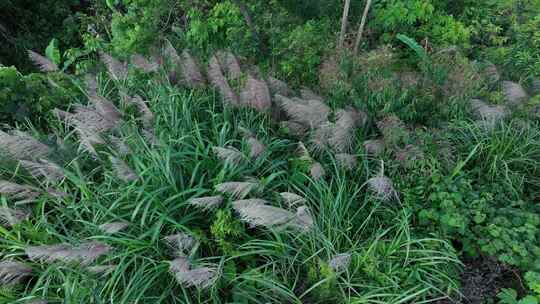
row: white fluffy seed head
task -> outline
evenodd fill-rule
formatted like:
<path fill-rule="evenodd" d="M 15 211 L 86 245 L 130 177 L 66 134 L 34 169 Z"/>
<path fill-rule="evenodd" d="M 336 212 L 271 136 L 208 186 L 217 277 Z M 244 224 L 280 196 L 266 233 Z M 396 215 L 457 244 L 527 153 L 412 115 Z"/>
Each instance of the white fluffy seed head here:
<path fill-rule="evenodd" d="M 0 181 L 0 194 L 4 195 L 13 200 L 16 201 L 16 204 L 22 204 L 31 203 L 35 202 L 42 193 L 36 188 L 31 186 L 18 184 L 5 181 Z"/>
<path fill-rule="evenodd" d="M 397 197 L 397 193 L 394 187 L 393 183 L 388 177 L 384 176 L 379 176 L 371 178 L 367 181 L 369 188 L 375 195 L 379 199 L 383 201 L 388 201 L 392 199 Z"/>
<path fill-rule="evenodd" d="M 335 156 L 338 166 L 347 170 L 353 170 L 356 168 L 358 161 L 357 162 L 357 157 L 354 155 L 349 154 L 345 153 L 340 153 Z"/>
<path fill-rule="evenodd" d="M 185 233 L 178 233 L 176 234 L 175 234 L 164 237 L 165 242 L 179 255 L 184 255 L 190 251 L 197 243 L 197 241 L 191 236 Z"/>
<path fill-rule="evenodd" d="M 289 222 L 294 219 L 295 215 L 287 210 L 269 205 L 267 201 L 260 199 L 250 199 L 246 200 L 241 200 L 233 202 L 233 209 L 241 216 L 241 220 L 255 226 L 262 226 L 270 228 L 280 227 L 287 224 Z"/>
<path fill-rule="evenodd" d="M 233 147 L 227 146 L 229 147 L 212 147 L 212 150 L 216 156 L 224 162 L 230 164 L 235 165 L 239 165 L 246 161 L 246 159 L 243 153 L 237 149 Z"/>
<path fill-rule="evenodd" d="M 178 282 L 179 283 L 188 287 L 194 287 L 202 289 L 206 289 L 214 285 L 219 277 L 219 271 L 217 267 L 193 267 L 189 261 L 184 257 L 179 257 L 174 260 L 170 262 L 170 271 L 175 277 Z"/>
<path fill-rule="evenodd" d="M 21 166 L 29 172 L 35 179 L 40 180 L 44 179 L 51 183 L 58 183 L 66 177 L 62 168 L 58 165 L 51 162 L 45 159 L 41 159 L 37 162 L 27 161 L 24 160 L 20 161 Z"/>
<path fill-rule="evenodd" d="M 35 66 L 36 65 L 43 72 L 54 72 L 59 70 L 57 65 L 47 58 L 33 51 L 29 50 L 28 49 L 28 54 L 29 58 Z"/>
<path fill-rule="evenodd" d="M 216 208 L 223 203 L 223 196 L 219 195 L 216 196 L 212 196 L 196 198 L 193 198 L 189 200 L 188 199 L 188 203 L 194 206 L 207 210 L 211 210 Z"/>
<path fill-rule="evenodd" d="M 25 250 L 28 257 L 32 260 L 38 262 L 52 263 L 56 262 L 73 263 L 84 265 L 88 265 L 92 263 L 100 257 L 108 253 L 112 249 L 107 245 L 100 242 L 93 241 L 84 243 L 78 246 L 74 246 L 66 244 L 35 246 L 28 246 Z"/>
<path fill-rule="evenodd" d="M 299 205 L 303 205 L 307 202 L 305 198 L 301 196 L 294 193 L 288 192 L 283 192 L 279 194 L 283 200 L 289 207 L 293 207 Z"/>
<path fill-rule="evenodd" d="M 111 222 L 100 225 L 99 228 L 102 231 L 107 234 L 114 234 L 119 232 L 125 229 L 129 226 L 129 222 L 120 221 L 116 221 L 118 222 Z"/>
<path fill-rule="evenodd" d="M 310 168 L 310 176 L 315 180 L 319 180 L 323 178 L 325 176 L 326 172 L 322 165 L 318 162 L 316 162 L 312 164 Z"/>
<path fill-rule="evenodd" d="M 110 159 L 113 170 L 116 176 L 117 177 L 122 181 L 127 183 L 132 182 L 138 179 L 139 177 L 134 170 L 129 167 L 124 161 L 116 157 L 111 156 Z"/>
<path fill-rule="evenodd" d="M 231 195 L 234 199 L 240 199 L 244 198 L 251 192 L 257 190 L 260 186 L 258 182 L 227 182 L 216 185 L 215 189 L 219 192 Z"/>
<path fill-rule="evenodd" d="M 343 254 L 338 254 L 333 257 L 329 262 L 329 266 L 334 272 L 338 272 L 346 270 L 349 266 L 351 262 L 351 255 L 347 253 L 341 253 Z"/>
<path fill-rule="evenodd" d="M 9 285 L 18 284 L 27 277 L 29 277 L 32 273 L 32 268 L 25 264 L 24 263 L 12 260 L 6 260 L 0 262 L 0 284 L 4 286 Z"/>
<path fill-rule="evenodd" d="M 120 81 L 127 79 L 128 73 L 128 69 L 127 64 L 120 61 L 108 54 L 103 52 L 100 52 L 100 59 L 102 62 L 106 67 L 108 71 L 110 76 L 115 80 Z"/>
<path fill-rule="evenodd" d="M 330 112 L 330 108 L 325 104 L 321 101 L 317 100 L 306 100 L 302 101 L 290 99 L 286 97 L 280 95 L 276 95 L 275 97 L 281 107 L 287 114 L 293 120 L 306 126 L 310 128 L 315 128 L 320 125 L 326 122 L 328 118 Z"/>
<path fill-rule="evenodd" d="M 30 160 L 48 157 L 52 151 L 51 148 L 35 139 L 26 133 L 18 131 L 11 132 L 11 135 L 0 130 L 0 151 L 6 153 L 11 158 L 19 160 Z"/>
<path fill-rule="evenodd" d="M 368 140 L 364 141 L 363 145 L 364 149 L 368 155 L 378 156 L 384 153 L 384 149 L 385 149 L 384 145 L 384 141 L 379 139 L 374 139 L 376 140 Z"/>
<path fill-rule="evenodd" d="M 139 54 L 133 54 L 130 58 L 131 64 L 132 64 L 146 73 L 150 73 L 157 72 L 159 69 L 159 64 L 156 62 L 151 61 L 147 59 L 143 56 Z"/>
<path fill-rule="evenodd" d="M 249 147 L 250 153 L 250 157 L 252 158 L 256 158 L 263 154 L 266 150 L 266 146 L 257 139 L 254 137 L 249 137 L 247 141 Z"/>

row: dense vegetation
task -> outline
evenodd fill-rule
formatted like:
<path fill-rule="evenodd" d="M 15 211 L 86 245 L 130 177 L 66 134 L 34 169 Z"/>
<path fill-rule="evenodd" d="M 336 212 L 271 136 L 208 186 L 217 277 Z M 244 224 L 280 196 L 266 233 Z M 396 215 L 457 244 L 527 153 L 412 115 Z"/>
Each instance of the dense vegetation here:
<path fill-rule="evenodd" d="M 0 5 L 0 37 L 4 42 L 0 57 L 0 303 L 473 303 L 532 304 L 540 302 L 540 3 L 536 0 L 405 0 L 342 1 L 318 0 L 223 1 L 203 0 L 3 1 Z"/>

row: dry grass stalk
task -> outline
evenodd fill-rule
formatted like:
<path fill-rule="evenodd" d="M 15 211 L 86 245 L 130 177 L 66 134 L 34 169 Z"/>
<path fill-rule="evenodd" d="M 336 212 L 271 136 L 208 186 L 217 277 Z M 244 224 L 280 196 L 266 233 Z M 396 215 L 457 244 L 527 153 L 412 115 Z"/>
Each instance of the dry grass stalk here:
<path fill-rule="evenodd" d="M 43 178 L 52 183 L 58 183 L 63 180 L 67 176 L 65 176 L 63 168 L 58 165 L 51 162 L 45 159 L 41 159 L 37 162 L 27 161 L 24 160 L 20 161 L 21 166 L 27 170 L 35 179 L 40 180 Z"/>
<path fill-rule="evenodd" d="M 170 262 L 170 269 L 171 273 L 175 275 L 176 280 L 181 284 L 190 287 L 194 287 L 202 289 L 206 289 L 214 285 L 219 277 L 219 271 L 217 267 L 193 267 L 189 261 L 184 257 L 179 257 L 174 260 Z"/>
<path fill-rule="evenodd" d="M 260 186 L 258 182 L 225 182 L 215 186 L 216 191 L 227 194 L 231 195 L 234 199 L 240 199 L 244 198 L 251 192 L 257 190 Z"/>
<path fill-rule="evenodd" d="M 16 201 L 16 204 L 21 204 L 32 203 L 36 201 L 41 194 L 41 192 L 37 188 L 30 186 L 26 185 L 22 185 L 5 181 L 0 181 L 0 194 L 4 195 L 10 199 Z"/>
<path fill-rule="evenodd" d="M 17 209 L 6 207 L 4 207 L 0 206 L 0 225 L 7 227 L 11 227 L 20 223 L 26 220 L 30 217 L 30 213 L 26 210 L 22 209 Z"/>
<path fill-rule="evenodd" d="M 50 60 L 47 58 L 33 51 L 29 50 L 28 49 L 28 54 L 29 58 L 33 64 L 37 66 L 43 72 L 54 72 L 59 70 L 58 66 Z"/>
<path fill-rule="evenodd" d="M 78 246 L 74 246 L 66 244 L 35 246 L 28 246 L 25 251 L 30 260 L 38 262 L 51 263 L 58 262 L 71 263 L 75 263 L 83 265 L 90 265 L 100 257 L 108 253 L 112 248 L 103 243 L 95 241 L 90 242 L 85 242 Z"/>
<path fill-rule="evenodd" d="M 116 176 L 122 181 L 127 183 L 135 181 L 140 178 L 139 177 L 136 172 L 132 169 L 122 160 L 116 157 L 111 156 L 110 159 L 113 170 Z"/>
<path fill-rule="evenodd" d="M 188 203 L 194 206 L 201 208 L 205 210 L 211 210 L 216 208 L 220 205 L 221 205 L 223 201 L 223 197 L 220 195 L 216 196 L 211 196 L 205 197 L 195 198 L 188 200 Z"/>
<path fill-rule="evenodd" d="M 0 284 L 4 286 L 7 285 L 11 285 L 20 283 L 27 277 L 31 276 L 32 272 L 32 268 L 21 262 L 10 260 L 0 261 Z"/>
<path fill-rule="evenodd" d="M 128 75 L 128 68 L 127 64 L 120 61 L 108 54 L 100 51 L 100 59 L 105 66 L 106 66 L 110 76 L 117 81 L 123 81 L 127 79 Z"/>

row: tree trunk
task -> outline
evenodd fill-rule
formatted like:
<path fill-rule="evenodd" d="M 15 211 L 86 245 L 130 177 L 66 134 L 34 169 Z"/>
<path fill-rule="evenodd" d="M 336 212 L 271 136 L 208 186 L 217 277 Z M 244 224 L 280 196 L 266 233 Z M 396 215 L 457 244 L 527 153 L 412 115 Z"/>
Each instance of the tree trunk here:
<path fill-rule="evenodd" d="M 356 40 L 355 42 L 354 51 L 354 55 L 358 54 L 358 52 L 363 33 L 365 25 L 372 1 L 373 0 L 367 0 L 367 1 L 363 14 L 360 26 L 359 27 Z"/>
<path fill-rule="evenodd" d="M 342 52 L 344 44 L 346 31 L 347 27 L 349 10 L 350 8 L 350 0 L 345 0 L 345 3 L 342 17 L 341 28 L 340 34 L 337 47 L 337 53 L 339 54 Z"/>

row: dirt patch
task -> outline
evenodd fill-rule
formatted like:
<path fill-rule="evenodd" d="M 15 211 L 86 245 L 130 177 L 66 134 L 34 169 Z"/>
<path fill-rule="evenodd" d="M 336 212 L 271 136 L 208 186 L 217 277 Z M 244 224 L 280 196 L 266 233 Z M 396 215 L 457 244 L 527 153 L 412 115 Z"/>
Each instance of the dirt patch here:
<path fill-rule="evenodd" d="M 457 296 L 452 300 L 445 300 L 437 302 L 441 304 L 481 304 L 495 298 L 502 288 L 512 288 L 519 291 L 523 291 L 523 286 L 521 282 L 520 273 L 513 268 L 499 262 L 492 258 L 480 257 L 481 258 L 467 260 L 463 261 L 465 266 L 460 276 L 462 297 Z"/>

